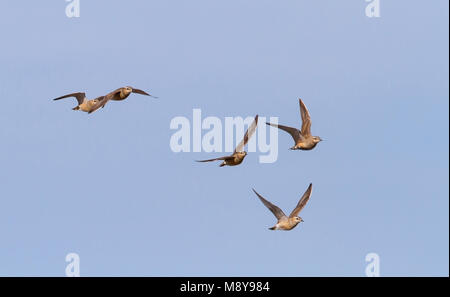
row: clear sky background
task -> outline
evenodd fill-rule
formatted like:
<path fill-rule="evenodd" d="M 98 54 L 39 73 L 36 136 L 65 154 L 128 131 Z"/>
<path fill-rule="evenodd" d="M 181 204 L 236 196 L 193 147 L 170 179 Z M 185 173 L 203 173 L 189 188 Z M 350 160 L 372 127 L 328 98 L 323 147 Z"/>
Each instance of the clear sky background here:
<path fill-rule="evenodd" d="M 0 98 L 0 276 L 64 276 L 66 254 L 73 252 L 80 254 L 81 276 L 364 276 L 366 253 L 379 253 L 382 276 L 449 276 L 449 118 L 448 1 L 381 1 L 381 18 L 367 18 L 365 12 L 366 1 L 271 1 L 267 0 L 235 1 L 133 1 L 81 0 L 81 17 L 68 19 L 65 14 L 66 1 L 1 1 Z M 196 159 L 219 157 L 219 153 L 173 153 L 169 147 L 171 119 L 176 116 L 192 117 L 192 108 L 201 108 L 204 116 L 278 116 L 280 123 L 299 127 L 298 96 L 307 104 L 313 121 L 312 133 L 326 139 L 312 151 L 288 151 L 293 144 L 289 134 L 279 133 L 279 158 L 275 164 L 259 164 L 257 153 L 249 154 L 241 166 L 219 168 L 217 163 L 194 163 Z M 155 99 L 133 94 L 125 102 L 113 102 L 92 115 L 73 111 L 75 99 L 55 102 L 51 99 L 74 91 L 85 91 L 90 99 L 126 85 L 136 86 L 160 97 Z M 274 232 L 267 229 L 277 221 L 251 191 L 252 186 L 288 213 L 312 181 L 312 197 L 301 215 L 306 221 L 290 232 Z"/>

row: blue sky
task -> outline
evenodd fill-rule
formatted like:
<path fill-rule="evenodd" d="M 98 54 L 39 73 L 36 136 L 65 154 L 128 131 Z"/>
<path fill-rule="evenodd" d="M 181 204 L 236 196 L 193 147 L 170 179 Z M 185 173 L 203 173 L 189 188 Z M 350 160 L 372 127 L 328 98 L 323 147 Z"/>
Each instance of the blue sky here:
<path fill-rule="evenodd" d="M 1 1 L 0 35 L 2 39 L 0 62 L 0 94 L 3 99 L 0 114 L 0 276 L 64 276 L 66 253 L 79 253 L 82 276 L 364 276 L 366 253 L 374 252 L 380 255 L 380 274 L 386 276 L 449 276 L 449 136 L 448 1 L 381 1 L 381 18 L 367 18 L 364 0 L 342 1 L 204 1 L 81 1 L 81 18 L 66 18 L 65 0 L 53 1 Z M 193 108 L 201 108 L 203 116 L 277 116 L 285 125 L 300 126 L 297 100 L 301 96 L 311 112 L 313 133 L 325 139 L 314 151 L 288 151 L 293 142 L 287 134 L 279 133 L 279 159 L 273 164 L 259 164 L 257 153 L 249 154 L 241 166 L 220 168 L 217 163 L 198 164 L 193 160 L 218 156 L 213 153 L 173 153 L 170 148 L 170 122 L 176 115 L 191 118 Z M 112 102 L 104 109 L 90 115 L 72 110 L 76 100 L 54 102 L 50 99 L 75 91 L 85 91 L 88 97 L 96 97 L 124 85 L 136 86 L 160 97 L 155 99 L 134 95 L 124 102 Z M 306 221 L 288 233 L 267 230 L 276 220 L 251 191 L 251 187 L 288 212 L 292 209 L 311 181 L 313 185 L 312 197 L 300 216 Z"/>

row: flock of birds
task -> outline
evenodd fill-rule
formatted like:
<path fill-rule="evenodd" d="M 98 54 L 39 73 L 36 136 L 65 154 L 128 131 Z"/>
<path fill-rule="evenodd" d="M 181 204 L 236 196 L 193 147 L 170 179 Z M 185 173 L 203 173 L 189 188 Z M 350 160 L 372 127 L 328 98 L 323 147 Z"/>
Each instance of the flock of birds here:
<path fill-rule="evenodd" d="M 78 105 L 72 109 L 86 112 L 90 114 L 103 107 L 111 100 L 118 101 L 124 100 L 132 93 L 155 97 L 142 90 L 128 86 L 119 88 L 103 96 L 98 97 L 94 99 L 87 99 L 84 92 L 71 93 L 54 99 L 57 100 L 72 97 L 76 98 Z M 311 119 L 308 110 L 302 100 L 299 98 L 300 112 L 302 123 L 301 129 L 270 123 L 266 124 L 284 131 L 291 135 L 295 143 L 291 150 L 312 150 L 322 139 L 318 136 L 312 136 L 311 131 Z M 291 230 L 304 220 L 298 215 L 309 200 L 312 190 L 312 184 L 310 184 L 292 212 L 288 216 L 277 206 L 267 200 L 253 189 L 254 192 L 261 201 L 274 215 L 277 219 L 277 223 L 269 230 Z M 201 162 L 222 161 L 219 167 L 228 166 L 235 166 L 242 163 L 247 154 L 244 148 L 255 131 L 258 123 L 258 115 L 256 115 L 254 120 L 247 130 L 243 138 L 231 155 L 212 159 L 197 161 Z"/>

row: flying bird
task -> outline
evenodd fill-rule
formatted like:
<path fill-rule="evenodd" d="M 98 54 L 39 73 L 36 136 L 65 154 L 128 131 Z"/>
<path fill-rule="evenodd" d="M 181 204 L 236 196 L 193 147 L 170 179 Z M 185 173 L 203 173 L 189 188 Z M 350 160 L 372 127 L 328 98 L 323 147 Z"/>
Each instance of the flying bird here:
<path fill-rule="evenodd" d="M 291 135 L 295 142 L 294 146 L 289 149 L 294 150 L 312 150 L 322 139 L 318 136 L 311 136 L 311 119 L 308 111 L 306 107 L 301 99 L 299 99 L 300 108 L 300 112 L 302 120 L 302 125 L 301 130 L 291 127 L 275 124 L 270 123 L 266 123 L 266 124 L 280 129 L 287 132 Z"/>
<path fill-rule="evenodd" d="M 100 100 L 102 100 L 103 96 L 94 99 L 88 100 L 83 92 L 76 92 L 78 93 L 73 93 L 66 95 L 53 99 L 54 100 L 58 100 L 66 98 L 73 97 L 77 99 L 78 105 L 75 107 L 71 109 L 75 110 L 80 110 L 86 112 L 90 112 L 96 104 L 98 104 Z"/>
<path fill-rule="evenodd" d="M 280 208 L 268 201 L 253 189 L 255 193 L 267 208 L 274 214 L 278 221 L 276 225 L 270 228 L 270 230 L 290 230 L 294 228 L 301 222 L 304 220 L 298 215 L 304 207 L 308 201 L 310 197 L 312 189 L 312 184 L 310 184 L 295 208 L 290 214 L 289 216 L 286 216 Z"/>
<path fill-rule="evenodd" d="M 154 97 L 144 91 L 127 86 L 128 87 L 123 87 L 116 90 L 107 94 L 108 95 L 98 97 L 94 99 L 88 100 L 84 92 L 79 92 L 66 95 L 53 99 L 58 100 L 70 97 L 76 98 L 78 102 L 78 106 L 74 107 L 73 110 L 80 110 L 86 112 L 91 113 L 105 106 L 106 103 L 110 100 L 123 100 L 127 98 L 131 92 L 144 95 Z"/>
<path fill-rule="evenodd" d="M 244 149 L 245 146 L 251 137 L 254 133 L 256 129 L 258 121 L 258 116 L 257 114 L 254 120 L 247 130 L 244 136 L 244 137 L 235 149 L 232 155 L 223 157 L 205 160 L 200 160 L 196 162 L 208 162 L 220 160 L 224 161 L 220 164 L 220 168 L 226 165 L 230 166 L 234 166 L 238 165 L 242 163 L 247 153 Z"/>
<path fill-rule="evenodd" d="M 154 96 L 153 96 L 142 90 L 134 88 L 130 86 L 126 86 L 128 87 L 122 87 L 115 90 L 106 95 L 93 106 L 89 113 L 91 113 L 95 111 L 100 108 L 103 108 L 109 100 L 119 101 L 124 100 L 132 93 L 135 93 L 148 96 L 155 98 L 159 98 Z"/>

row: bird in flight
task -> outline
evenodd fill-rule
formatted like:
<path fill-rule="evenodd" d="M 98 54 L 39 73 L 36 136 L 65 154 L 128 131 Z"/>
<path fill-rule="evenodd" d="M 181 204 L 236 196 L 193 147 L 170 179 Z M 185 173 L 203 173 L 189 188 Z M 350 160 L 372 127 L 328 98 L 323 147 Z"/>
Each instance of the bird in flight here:
<path fill-rule="evenodd" d="M 254 133 L 256 129 L 258 121 L 258 115 L 256 115 L 254 120 L 247 130 L 244 136 L 244 137 L 235 149 L 232 155 L 223 157 L 205 160 L 200 160 L 196 162 L 208 162 L 220 160 L 224 161 L 220 164 L 220 168 L 226 165 L 230 166 L 234 166 L 238 165 L 242 163 L 247 153 L 244 149 L 245 146 L 251 137 Z"/>
<path fill-rule="evenodd" d="M 310 184 L 295 208 L 290 214 L 289 216 L 286 216 L 280 208 L 268 201 L 253 189 L 255 193 L 267 208 L 274 214 L 278 221 L 276 225 L 270 228 L 270 230 L 290 230 L 294 228 L 301 222 L 304 220 L 298 215 L 304 207 L 308 201 L 310 197 L 312 189 L 312 184 Z"/>
<path fill-rule="evenodd" d="M 73 110 L 80 110 L 86 112 L 91 113 L 102 107 L 104 107 L 106 103 L 110 100 L 123 100 L 127 98 L 132 92 L 140 94 L 154 97 L 144 91 L 127 86 L 127 87 L 120 88 L 104 96 L 101 96 L 94 99 L 88 100 L 84 92 L 79 92 L 66 95 L 53 99 L 58 100 L 70 97 L 74 97 L 78 102 L 78 106 L 74 107 Z"/>
<path fill-rule="evenodd" d="M 301 99 L 299 99 L 300 108 L 300 112 L 302 120 L 302 125 L 301 130 L 291 127 L 276 124 L 268 123 L 265 124 L 278 128 L 287 132 L 291 135 L 295 142 L 294 146 L 289 149 L 294 150 L 312 150 L 322 139 L 318 136 L 311 136 L 311 119 L 308 111 L 306 107 Z"/>

